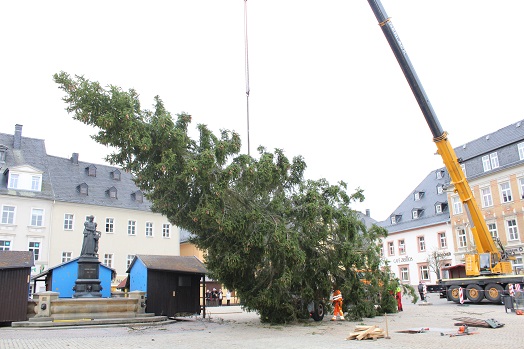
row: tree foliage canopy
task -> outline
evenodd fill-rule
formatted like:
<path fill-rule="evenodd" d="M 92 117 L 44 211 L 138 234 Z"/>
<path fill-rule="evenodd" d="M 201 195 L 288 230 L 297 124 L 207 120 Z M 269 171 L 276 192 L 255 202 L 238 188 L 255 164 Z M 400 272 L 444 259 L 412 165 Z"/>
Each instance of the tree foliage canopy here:
<path fill-rule="evenodd" d="M 184 113 L 178 114 L 175 122 L 157 95 L 153 110 L 141 109 L 138 93 L 133 90 L 125 91 L 115 86 L 103 87 L 80 76 L 72 77 L 62 71 L 53 77 L 64 92 L 68 110 L 75 119 L 97 128 L 98 133 L 92 137 L 99 143 L 114 147 L 115 151 L 106 158 L 109 162 L 133 173 L 138 186 L 152 203 L 154 211 L 163 214 L 174 224 L 191 232 L 198 247 L 206 252 L 206 264 L 212 276 L 239 295 L 246 309 L 259 312 L 262 321 L 281 323 L 308 316 L 305 305 L 312 300 L 327 299 L 334 284 L 341 289 L 355 316 L 372 316 L 379 291 L 379 278 L 388 278 L 379 272 L 380 256 L 376 240 L 385 235 L 385 231 L 377 226 L 368 229 L 356 212 L 349 208 L 352 202 L 364 199 L 362 189 L 348 195 L 346 183 L 330 184 L 325 180 L 304 180 L 306 164 L 300 155 L 289 160 L 279 148 L 271 152 L 259 146 L 257 159 L 240 153 L 241 141 L 237 133 L 225 130 L 216 135 L 204 125 L 198 125 L 199 137 L 196 141 L 187 135 L 192 116 Z M 355 270 L 366 270 L 370 283 L 362 283 Z"/>

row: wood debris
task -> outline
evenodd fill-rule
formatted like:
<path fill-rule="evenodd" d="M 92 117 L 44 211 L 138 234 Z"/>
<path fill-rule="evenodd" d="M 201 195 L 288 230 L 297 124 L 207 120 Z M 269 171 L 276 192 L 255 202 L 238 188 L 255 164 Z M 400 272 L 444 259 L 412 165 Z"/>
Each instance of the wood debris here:
<path fill-rule="evenodd" d="M 370 339 L 375 340 L 379 338 L 383 338 L 387 336 L 383 329 L 377 327 L 376 325 L 370 326 L 357 325 L 354 332 L 350 333 L 346 340 L 352 340 L 356 339 L 357 340 Z"/>
<path fill-rule="evenodd" d="M 497 321 L 498 320 L 492 319 L 487 319 L 485 320 L 466 317 L 462 317 L 460 318 L 454 318 L 454 320 L 456 320 L 460 321 L 459 323 L 455 323 L 455 326 L 460 326 L 465 325 L 478 327 L 493 328 L 498 328 L 504 326 L 504 324 Z"/>

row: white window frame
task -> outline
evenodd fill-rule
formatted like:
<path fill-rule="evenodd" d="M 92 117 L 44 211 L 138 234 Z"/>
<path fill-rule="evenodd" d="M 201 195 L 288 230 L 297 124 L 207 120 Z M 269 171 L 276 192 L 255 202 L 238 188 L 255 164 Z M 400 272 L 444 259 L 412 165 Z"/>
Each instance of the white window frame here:
<path fill-rule="evenodd" d="M 129 268 L 135 256 L 136 255 L 127 255 L 126 262 L 126 271 Z"/>
<path fill-rule="evenodd" d="M 164 223 L 162 227 L 162 237 L 165 238 L 169 238 L 171 237 L 170 233 L 171 229 L 171 225 L 168 223 Z"/>
<path fill-rule="evenodd" d="M 136 221 L 134 220 L 128 220 L 127 228 L 127 232 L 128 236 L 136 236 Z"/>
<path fill-rule="evenodd" d="M 482 161 L 483 167 L 484 172 L 490 171 L 491 169 L 491 164 L 489 155 L 486 155 L 482 157 Z"/>
<path fill-rule="evenodd" d="M 12 241 L 4 238 L 1 238 L 0 241 L 2 244 L 0 246 L 0 251 L 10 251 L 12 246 Z"/>
<path fill-rule="evenodd" d="M 490 233 L 493 239 L 497 239 L 499 237 L 498 232 L 497 226 L 496 222 L 491 222 L 487 223 L 488 230 Z"/>
<path fill-rule="evenodd" d="M 430 273 L 429 266 L 427 265 L 420 265 L 419 268 L 420 279 L 423 280 L 430 280 Z"/>
<path fill-rule="evenodd" d="M 400 239 L 399 241 L 398 239 L 398 245 L 399 255 L 407 254 L 406 253 L 406 246 L 405 241 L 404 239 Z"/>
<path fill-rule="evenodd" d="M 1 224 L 7 224 L 14 225 L 15 219 L 16 210 L 16 206 L 8 205 L 2 205 L 2 211 Z"/>
<path fill-rule="evenodd" d="M 437 214 L 441 214 L 442 212 L 442 206 L 440 203 L 435 205 L 435 210 Z"/>
<path fill-rule="evenodd" d="M 463 228 L 457 228 L 457 238 L 458 246 L 459 248 L 463 248 L 467 247 L 467 239 L 466 230 Z"/>
<path fill-rule="evenodd" d="M 389 241 L 387 242 L 388 248 L 388 256 L 395 256 L 395 248 L 394 243 L 393 241 Z"/>
<path fill-rule="evenodd" d="M 72 252 L 64 252 L 66 251 L 62 252 L 61 262 L 64 263 L 69 262 L 72 258 Z"/>
<path fill-rule="evenodd" d="M 459 197 L 457 196 L 452 196 L 451 199 L 453 206 L 453 214 L 455 215 L 462 214 L 463 212 L 463 205 Z"/>
<path fill-rule="evenodd" d="M 461 163 L 460 165 L 465 177 L 467 178 L 467 175 L 465 163 Z"/>
<path fill-rule="evenodd" d="M 30 226 L 37 227 L 43 227 L 44 225 L 44 209 L 40 208 L 32 208 L 31 213 Z"/>
<path fill-rule="evenodd" d="M 38 261 L 40 259 L 41 247 L 41 243 L 42 242 L 33 240 L 28 242 L 28 251 L 34 252 L 33 253 L 33 255 L 34 261 Z"/>
<path fill-rule="evenodd" d="M 508 181 L 506 182 L 499 183 L 501 199 L 501 202 L 504 203 L 512 202 L 514 200 L 513 199 L 510 182 Z"/>
<path fill-rule="evenodd" d="M 113 267 L 113 264 L 114 254 L 110 253 L 106 253 L 108 254 L 104 254 L 104 261 L 103 263 L 106 267 L 111 268 Z"/>
<path fill-rule="evenodd" d="M 426 246 L 425 237 L 423 236 L 418 236 L 417 239 L 417 241 L 419 252 L 425 252 L 426 250 Z"/>
<path fill-rule="evenodd" d="M 153 237 L 153 222 L 146 222 L 145 225 L 145 236 L 148 237 Z"/>
<path fill-rule="evenodd" d="M 524 142 L 520 143 L 519 143 L 517 147 L 518 147 L 518 151 L 519 157 L 520 160 L 524 160 Z"/>
<path fill-rule="evenodd" d="M 510 218 L 505 220 L 508 239 L 508 241 L 518 241 L 520 240 L 518 228 L 516 219 L 514 218 Z"/>
<path fill-rule="evenodd" d="M 491 192 L 491 188 L 488 186 L 486 187 L 480 188 L 481 195 L 482 199 L 482 207 L 484 208 L 493 206 L 493 200 Z"/>
<path fill-rule="evenodd" d="M 69 231 L 73 230 L 74 224 L 74 214 L 66 213 L 64 215 L 64 220 L 63 229 L 67 231 Z"/>
<path fill-rule="evenodd" d="M 446 233 L 444 232 L 440 232 L 439 234 L 438 232 L 439 246 L 441 249 L 446 248 L 447 248 L 447 242 Z"/>
<path fill-rule="evenodd" d="M 520 197 L 522 199 L 524 199 L 524 177 L 520 177 L 518 180 L 519 185 Z"/>
<path fill-rule="evenodd" d="M 114 218 L 110 217 L 106 217 L 105 222 L 105 232 L 110 234 L 114 233 L 114 226 L 115 226 L 114 222 Z"/>
<path fill-rule="evenodd" d="M 491 168 L 494 169 L 498 168 L 500 166 L 498 158 L 498 156 L 497 152 L 496 152 L 489 154 L 491 164 Z"/>
<path fill-rule="evenodd" d="M 409 268 L 406 266 L 400 266 L 399 269 L 400 277 L 401 281 L 405 282 L 409 282 Z"/>
<path fill-rule="evenodd" d="M 417 211 L 416 209 L 412 211 L 412 218 L 414 219 L 418 219 L 418 209 Z"/>

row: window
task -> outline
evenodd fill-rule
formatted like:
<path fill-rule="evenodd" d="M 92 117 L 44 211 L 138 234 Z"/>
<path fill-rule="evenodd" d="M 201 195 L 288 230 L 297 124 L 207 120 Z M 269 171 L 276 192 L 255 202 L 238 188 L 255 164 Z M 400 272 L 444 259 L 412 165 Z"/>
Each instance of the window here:
<path fill-rule="evenodd" d="M 11 241 L 4 240 L 0 240 L 0 251 L 9 251 L 11 247 Z"/>
<path fill-rule="evenodd" d="M 405 246 L 405 239 L 404 241 L 403 239 L 398 241 L 398 246 L 399 254 L 404 254 L 406 253 Z"/>
<path fill-rule="evenodd" d="M 151 222 L 146 222 L 145 229 L 145 236 L 148 237 L 153 237 L 153 223 Z"/>
<path fill-rule="evenodd" d="M 516 220 L 514 219 L 509 219 L 505 221 L 507 222 L 506 223 L 508 235 L 508 240 L 511 241 L 519 240 L 519 235 Z"/>
<path fill-rule="evenodd" d="M 4 163 L 6 158 L 7 147 L 4 145 L 0 145 L 0 162 Z"/>
<path fill-rule="evenodd" d="M 482 160 L 484 172 L 491 170 L 491 166 L 490 162 L 489 157 L 488 155 L 482 157 Z"/>
<path fill-rule="evenodd" d="M 490 158 L 491 164 L 492 169 L 495 169 L 499 167 L 499 163 L 498 156 L 496 152 L 490 154 Z"/>
<path fill-rule="evenodd" d="M 62 260 L 61 258 L 62 263 L 64 263 L 69 262 L 72 258 L 72 252 L 62 252 Z"/>
<path fill-rule="evenodd" d="M 72 214 L 64 214 L 64 230 L 73 230 L 73 221 L 74 215 Z"/>
<path fill-rule="evenodd" d="M 400 266 L 399 269 L 400 273 L 400 277 L 401 281 L 405 282 L 409 282 L 409 271 L 408 267 L 404 266 Z"/>
<path fill-rule="evenodd" d="M 488 229 L 493 239 L 497 239 L 499 236 L 498 237 L 498 232 L 496 223 L 487 223 Z"/>
<path fill-rule="evenodd" d="M 43 226 L 43 218 L 44 210 L 42 209 L 32 209 L 31 216 L 31 221 L 30 225 L 32 226 L 36 226 L 40 227 Z"/>
<path fill-rule="evenodd" d="M 170 238 L 170 224 L 163 224 L 162 230 L 162 234 L 163 238 Z"/>
<path fill-rule="evenodd" d="M 480 189 L 482 200 L 482 207 L 489 207 L 493 206 L 493 202 L 491 193 L 491 189 L 490 187 L 486 187 Z"/>
<path fill-rule="evenodd" d="M 136 235 L 136 221 L 130 220 L 128 222 L 127 231 L 128 235 L 132 235 L 132 236 Z"/>
<path fill-rule="evenodd" d="M 417 201 L 421 200 L 423 198 L 424 194 L 424 192 L 415 192 L 414 195 L 414 200 Z"/>
<path fill-rule="evenodd" d="M 40 248 L 40 243 L 38 242 L 29 242 L 29 246 L 28 250 L 32 252 L 33 252 L 34 259 L 35 261 L 39 260 Z"/>
<path fill-rule="evenodd" d="M 418 213 L 419 213 L 417 209 L 414 209 L 412 212 L 412 217 L 413 219 L 417 219 L 419 217 Z"/>
<path fill-rule="evenodd" d="M 86 172 L 88 176 L 96 177 L 96 170 L 97 170 L 96 166 L 92 165 L 88 165 L 90 166 L 86 167 Z"/>
<path fill-rule="evenodd" d="M 423 280 L 430 280 L 430 276 L 429 267 L 426 265 L 422 265 L 419 267 L 420 279 Z"/>
<path fill-rule="evenodd" d="M 462 228 L 458 228 L 457 232 L 458 244 L 459 248 L 465 248 L 467 245 L 466 233 L 464 229 Z"/>
<path fill-rule="evenodd" d="M 453 211 L 454 215 L 461 214 L 463 213 L 463 209 L 462 204 L 459 197 L 458 196 L 454 196 L 452 197 Z"/>
<path fill-rule="evenodd" d="M 114 218 L 106 218 L 105 223 L 105 232 L 108 233 L 114 233 Z"/>
<path fill-rule="evenodd" d="M 396 224 L 396 217 L 395 216 L 391 216 L 391 224 Z"/>
<path fill-rule="evenodd" d="M 127 255 L 126 264 L 126 269 L 129 268 L 135 256 L 136 255 Z"/>
<path fill-rule="evenodd" d="M 444 232 L 440 232 L 442 233 L 438 233 L 439 245 L 440 248 L 447 248 L 447 244 L 446 233 Z"/>
<path fill-rule="evenodd" d="M 445 191 L 444 190 L 442 185 L 438 185 L 437 188 L 437 194 L 441 194 Z"/>
<path fill-rule="evenodd" d="M 425 240 L 424 236 L 420 236 L 416 239 L 418 239 L 418 244 L 419 252 L 422 252 L 426 250 Z"/>
<path fill-rule="evenodd" d="M 117 199 L 117 190 L 114 186 L 110 188 L 107 191 L 107 195 L 112 199 Z"/>
<path fill-rule="evenodd" d="M 12 189 L 16 189 L 18 188 L 18 184 L 19 176 L 18 174 L 9 174 L 8 184 L 8 188 Z"/>
<path fill-rule="evenodd" d="M 389 243 L 388 241 L 388 252 L 389 256 L 394 256 L 395 254 L 395 252 L 394 243 L 390 241 Z"/>
<path fill-rule="evenodd" d="M 519 143 L 518 146 L 519 159 L 522 160 L 524 160 L 524 143 Z"/>
<path fill-rule="evenodd" d="M 78 191 L 81 195 L 85 195 L 86 197 L 88 194 L 88 185 L 85 183 L 80 184 L 77 188 L 78 190 Z"/>
<path fill-rule="evenodd" d="M 519 187 L 520 191 L 521 199 L 524 199 L 524 177 L 520 178 L 519 179 Z"/>
<path fill-rule="evenodd" d="M 15 208 L 14 206 L 2 206 L 2 214 L 1 223 L 4 224 L 14 224 L 14 220 Z"/>
<path fill-rule="evenodd" d="M 439 170 L 437 171 L 436 172 L 436 179 L 442 179 L 444 176 L 444 172 L 443 170 Z"/>
<path fill-rule="evenodd" d="M 143 202 L 143 193 L 141 191 L 137 191 L 133 193 L 132 196 L 135 201 L 141 203 Z"/>
<path fill-rule="evenodd" d="M 511 188 L 509 182 L 503 182 L 505 183 L 500 183 L 501 197 L 503 203 L 511 202 L 513 200 L 512 195 Z"/>
<path fill-rule="evenodd" d="M 121 179 L 121 173 L 118 169 L 114 169 L 116 170 L 112 171 L 112 178 L 115 180 L 120 181 Z"/>
<path fill-rule="evenodd" d="M 467 178 L 466 168 L 464 163 L 461 163 L 460 165 L 465 177 Z"/>
<path fill-rule="evenodd" d="M 108 267 L 111 268 L 112 268 L 113 264 L 113 254 L 104 254 L 104 260 L 103 264 Z"/>
<path fill-rule="evenodd" d="M 442 212 L 442 205 L 439 203 L 435 205 L 435 210 L 436 214 L 441 214 Z"/>

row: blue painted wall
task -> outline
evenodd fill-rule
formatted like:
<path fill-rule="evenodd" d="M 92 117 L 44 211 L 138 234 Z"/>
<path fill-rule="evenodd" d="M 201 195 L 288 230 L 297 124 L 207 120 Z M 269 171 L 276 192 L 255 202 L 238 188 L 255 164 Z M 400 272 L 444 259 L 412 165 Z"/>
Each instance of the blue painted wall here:
<path fill-rule="evenodd" d="M 130 291 L 142 291 L 147 292 L 147 274 L 147 269 L 143 262 L 138 258 L 136 258 L 129 272 L 130 284 Z"/>
<path fill-rule="evenodd" d="M 59 298 L 72 298 L 74 293 L 73 288 L 78 277 L 78 260 L 73 260 L 52 269 L 52 280 L 51 291 L 59 293 Z M 104 265 L 100 264 L 99 273 L 99 278 L 101 282 L 102 289 L 101 293 L 103 298 L 107 298 L 111 297 L 111 288 L 112 270 Z"/>

